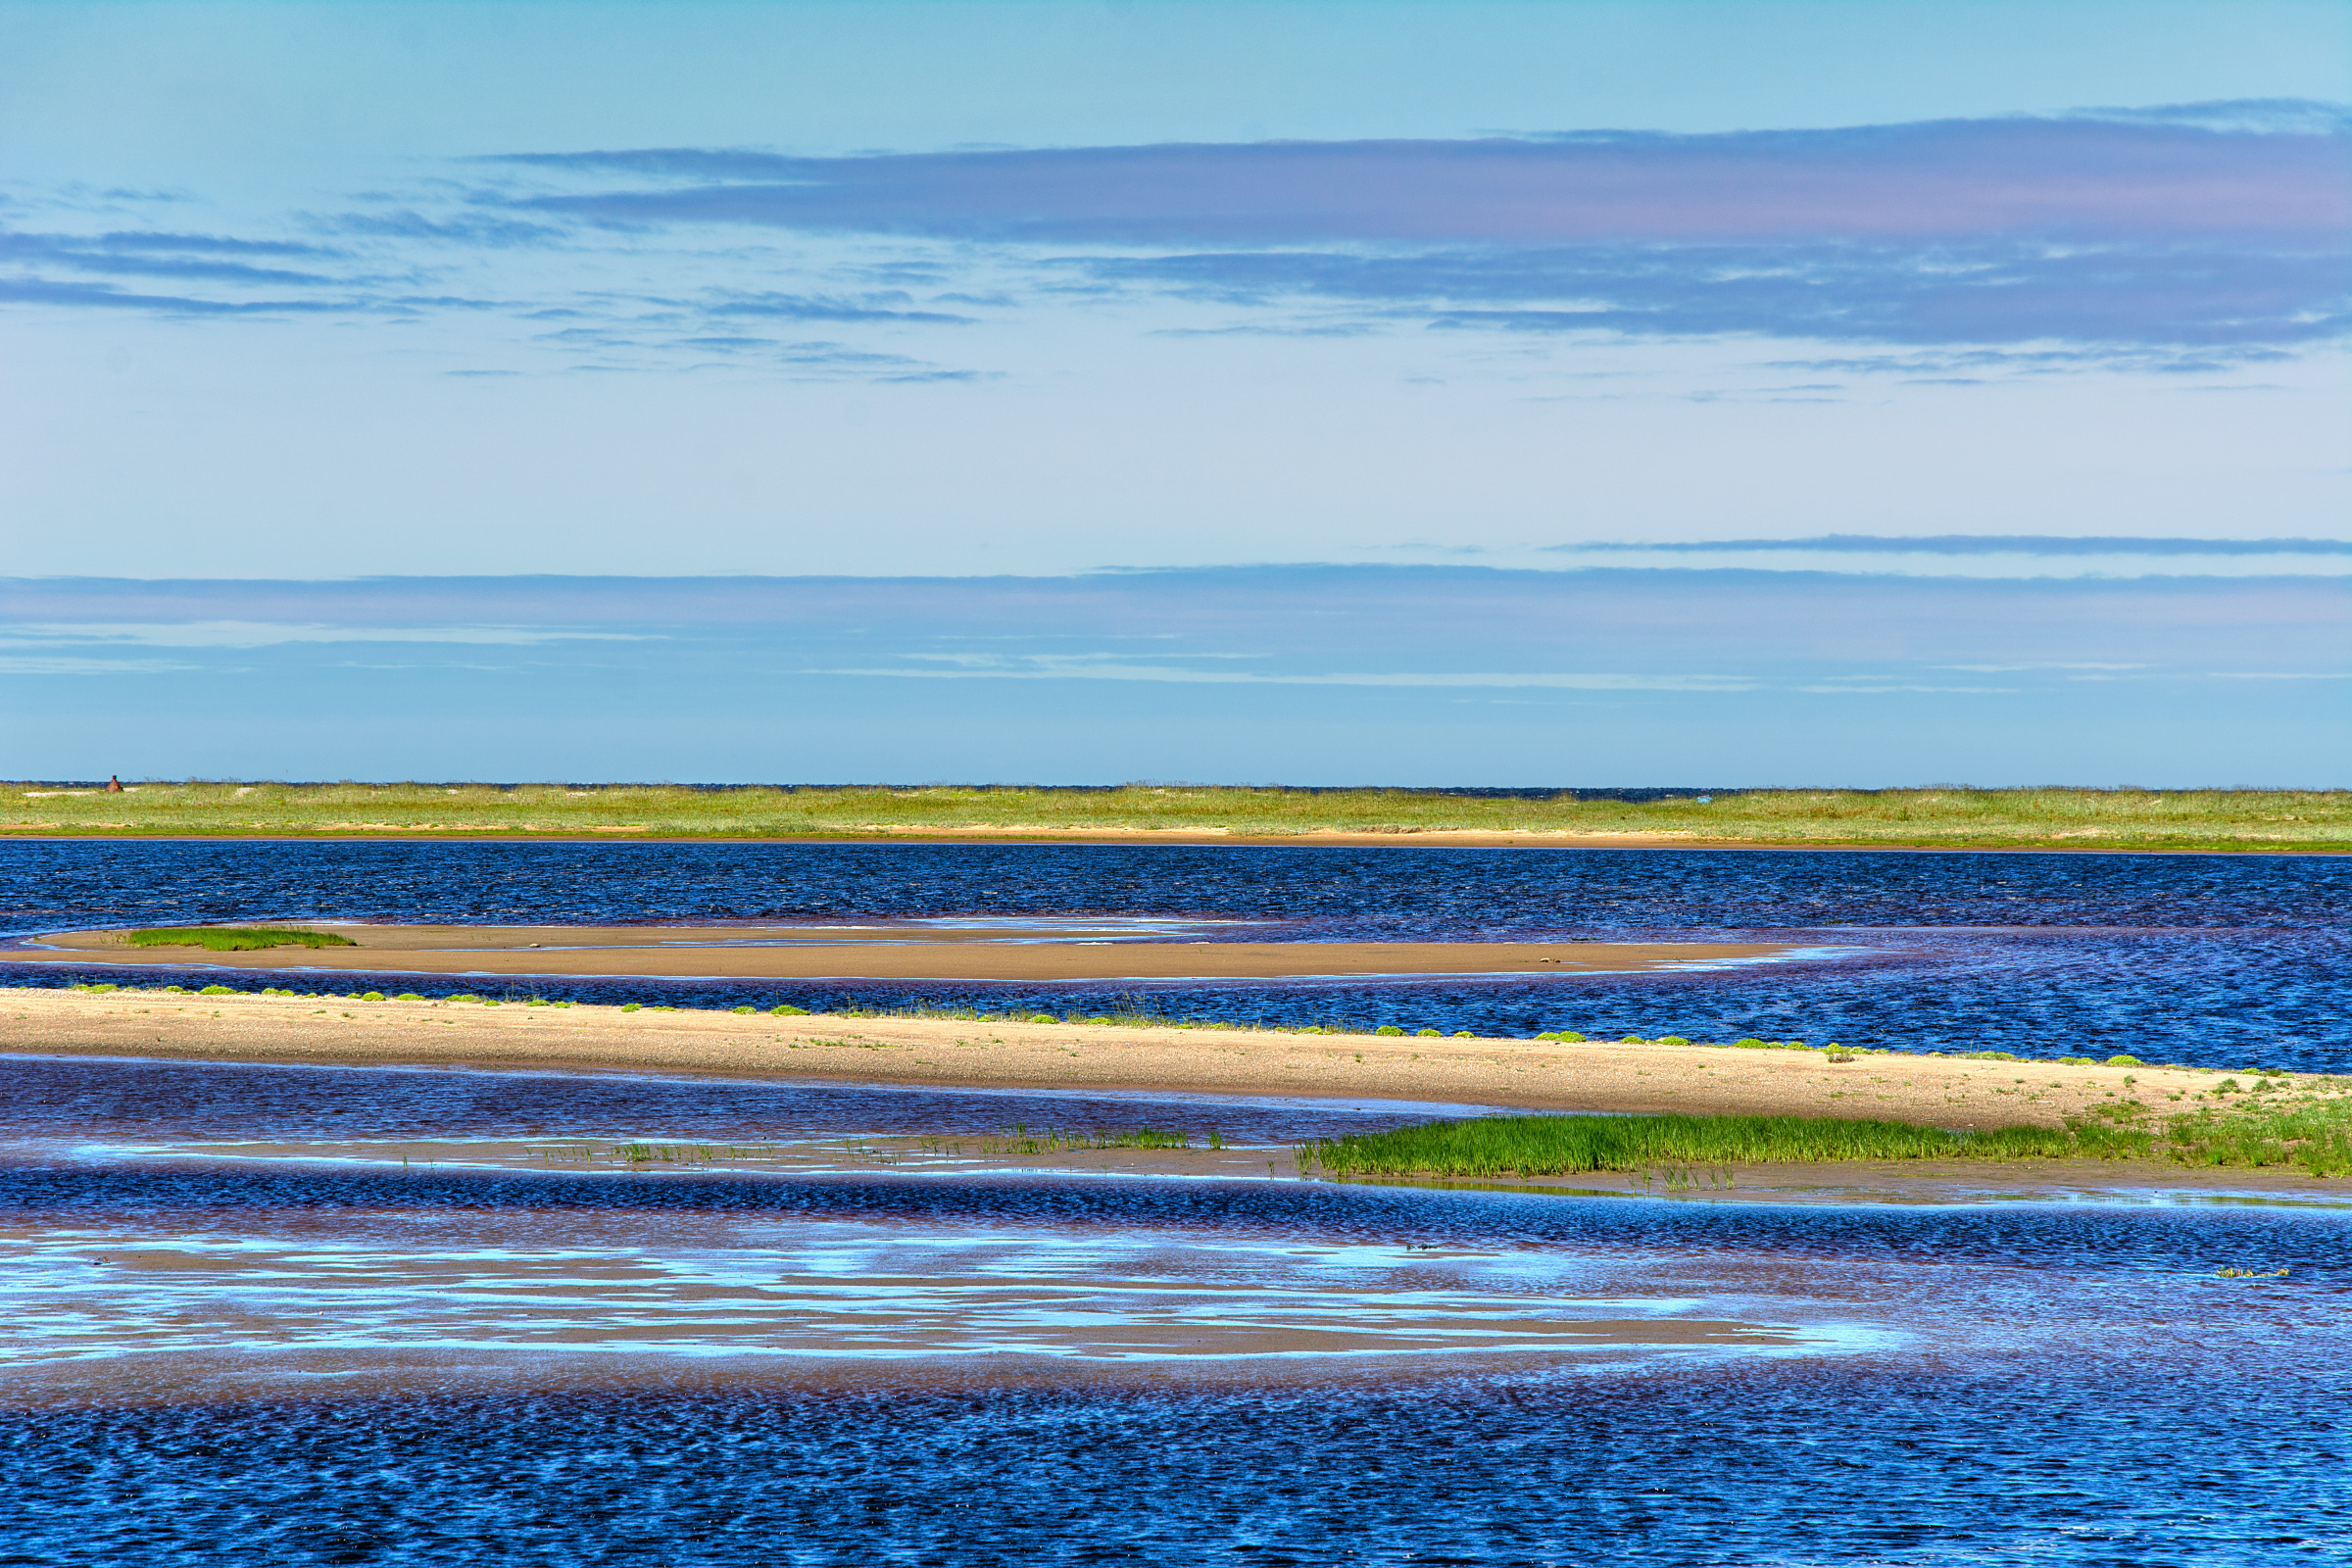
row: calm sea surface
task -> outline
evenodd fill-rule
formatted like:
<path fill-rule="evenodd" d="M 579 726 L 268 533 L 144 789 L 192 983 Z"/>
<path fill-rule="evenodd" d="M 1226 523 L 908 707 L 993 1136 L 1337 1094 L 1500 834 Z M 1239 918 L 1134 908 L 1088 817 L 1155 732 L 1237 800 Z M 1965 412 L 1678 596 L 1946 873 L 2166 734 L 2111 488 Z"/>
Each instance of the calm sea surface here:
<path fill-rule="evenodd" d="M 1297 1180 L 1285 1154 L 1296 1140 L 1425 1117 L 1431 1106 L 0 1056 L 0 1564 L 850 1564 L 1172 1562 L 1558 1564 L 2337 1564 L 2352 1560 L 2352 1191 L 2341 1184 L 2233 1197 L 1876 1203 L 1346 1186 Z M 1762 935 L 1848 956 L 1706 973 L 1528 982 L 1150 987 L 1155 1008 L 1239 1018 L 1794 1035 L 2345 1068 L 2344 861 L 2262 858 L 869 846 L 0 845 L 0 923 L 16 929 L 290 916 L 477 921 L 1105 916 L 1220 921 L 1225 938 Z M 1011 1125 L 1215 1129 L 1242 1153 L 1196 1175 L 1017 1170 L 979 1156 L 879 1163 L 861 1137 L 966 1138 Z M 548 983 L 546 995 L 1099 1005 L 1089 990 Z M 567 1154 L 631 1139 L 752 1146 L 791 1156 L 619 1167 Z"/>

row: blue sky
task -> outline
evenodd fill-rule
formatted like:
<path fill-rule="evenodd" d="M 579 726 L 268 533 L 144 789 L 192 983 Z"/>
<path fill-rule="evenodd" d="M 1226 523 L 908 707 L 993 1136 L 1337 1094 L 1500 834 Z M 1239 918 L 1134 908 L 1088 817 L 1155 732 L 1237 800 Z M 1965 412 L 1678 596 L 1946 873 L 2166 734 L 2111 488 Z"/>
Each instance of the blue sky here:
<path fill-rule="evenodd" d="M 555 709 L 629 667 L 643 743 L 584 746 L 571 772 L 642 777 L 1227 777 L 1468 783 L 2121 778 L 2344 783 L 2342 596 L 2351 535 L 2352 11 L 2337 5 L 1646 3 L 1630 5 L 0 5 L 0 664 L 28 722 L 13 774 L 111 771 L 63 718 L 91 698 L 184 712 L 188 680 L 239 691 L 258 668 L 429 708 L 468 706 L 488 647 Z M 888 739 L 844 720 L 798 749 L 679 738 L 680 576 L 796 581 L 906 655 L 865 659 L 776 608 L 725 646 L 770 674 L 753 710 L 896 715 Z M 183 736 L 138 768 L 261 773 L 538 771 L 528 750 L 271 738 L 262 726 L 231 747 Z M 509 573 L 641 582 L 636 618 L 558 585 L 473 597 L 391 670 L 372 621 L 321 642 L 356 600 L 295 584 L 399 577 L 401 606 L 433 602 L 421 579 Z M 957 664 L 930 633 L 1023 603 L 1060 616 L 1102 572 L 1185 657 L 1149 672 L 1089 630 L 1085 651 L 1026 641 Z M 55 578 L 220 579 L 172 647 L 58 594 Z M 1098 743 L 1031 775 L 1022 749 L 947 736 L 1034 726 L 1057 700 L 1093 713 Z M 1427 614 L 1430 627 L 1369 644 L 1246 631 L 1225 608 L 1269 588 L 1300 628 Z M 1602 648 L 1524 634 L 1534 603 L 1596 629 L 1617 598 L 1652 615 Z M 1795 648 L 1788 630 L 1826 608 L 1872 636 Z M 284 629 L 236 652 L 211 631 L 263 612 Z M 1945 665 L 2011 666 L 1998 689 L 1960 690 Z M 1728 738 L 1718 767 L 1682 740 L 1696 723 Z M 1664 639 L 1680 601 L 1704 630 Z"/>
<path fill-rule="evenodd" d="M 13 585 L 0 634 L 0 684 L 12 745 L 40 777 L 237 776 L 266 755 L 275 777 L 1115 782 L 1128 779 L 1543 786 L 2097 781 L 2152 784 L 2323 782 L 2342 775 L 2346 577 L 1948 577 L 1701 566 L 1535 571 L 1425 566 L 1238 567 L 1030 577 L 830 578 L 380 578 L 335 583 L 63 579 Z"/>

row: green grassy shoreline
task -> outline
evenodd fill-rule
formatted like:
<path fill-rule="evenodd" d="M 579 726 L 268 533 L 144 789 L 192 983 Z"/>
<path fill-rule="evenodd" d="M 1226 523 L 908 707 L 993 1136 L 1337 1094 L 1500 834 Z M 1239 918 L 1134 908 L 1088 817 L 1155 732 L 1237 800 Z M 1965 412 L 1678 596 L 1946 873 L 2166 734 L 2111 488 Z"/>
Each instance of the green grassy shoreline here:
<path fill-rule="evenodd" d="M 1731 790 L 1645 800 L 1583 799 L 1570 792 L 1477 793 L 1435 790 L 1124 785 L 1115 787 L 538 785 L 217 782 L 138 783 L 116 795 L 90 785 L 0 785 L 0 835 L 107 837 L 533 838 L 763 840 L 892 838 L 936 833 L 1017 839 L 1078 833 L 1276 839 L 1325 833 L 1369 835 L 1404 846 L 1424 834 L 1622 835 L 1696 845 L 1938 850 L 2352 853 L 2352 791 L 2082 789 Z"/>
<path fill-rule="evenodd" d="M 2068 1117 L 2063 1128 L 2012 1126 L 1972 1133 L 1860 1118 L 1722 1115 L 1504 1116 L 1435 1122 L 1300 1146 L 1298 1163 L 1337 1176 L 1535 1177 L 1668 1169 L 1713 1169 L 1747 1164 L 1953 1159 L 2001 1161 L 2036 1158 L 2152 1159 L 2198 1168 L 2299 1168 L 2316 1178 L 2352 1174 L 2352 1099 L 2309 1093 L 2165 1116 L 2133 1101 L 2105 1108 L 2107 1113 Z"/>

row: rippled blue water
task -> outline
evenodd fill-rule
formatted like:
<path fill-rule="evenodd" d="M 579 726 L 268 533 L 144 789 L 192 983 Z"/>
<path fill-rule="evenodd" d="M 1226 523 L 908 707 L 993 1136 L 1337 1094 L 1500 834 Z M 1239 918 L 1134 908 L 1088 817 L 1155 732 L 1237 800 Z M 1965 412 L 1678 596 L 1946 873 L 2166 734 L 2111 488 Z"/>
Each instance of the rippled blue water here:
<path fill-rule="evenodd" d="M 35 1564 L 840 1564 L 1151 1562 L 1565 1564 L 2285 1564 L 2342 1562 L 2352 1433 L 2352 1211 L 2317 1189 L 2287 1202 L 1786 1203 L 1120 1176 L 406 1168 L 382 1151 L 292 1158 L 254 1140 L 663 1135 L 728 1139 L 996 1127 L 1019 1114 L 1079 1124 L 1183 1120 L 1183 1100 L 202 1063 L 14 1059 L 0 1117 L 0 1561 Z M 1296 1101 L 1218 1107 L 1237 1137 L 1286 1141 L 1409 1114 Z M 1123 1348 L 1136 1311 L 1188 1313 L 1194 1338 L 1270 1322 L 1275 1341 L 1237 1359 Z M 1587 1318 L 1755 1326 L 1750 1334 L 1524 1348 L 1528 1328 Z M 823 1315 L 858 1325 L 848 1360 L 776 1353 Z M 1365 1359 L 1402 1320 L 1425 1319 L 1446 1344 Z M 1475 1344 L 1483 1322 L 1522 1330 L 1509 1355 Z"/>
<path fill-rule="evenodd" d="M 1421 1115 L 1419 1107 L 192 1063 L 13 1059 L 0 1076 L 0 1564 L 605 1564 L 1226 1563 L 2258 1565 L 2352 1562 L 2352 1210 L 2301 1203 L 1787 1203 L 1384 1188 L 1224 1177 L 406 1168 L 374 1141 L 667 1137 L 744 1140 L 1054 1125 L 1191 1125 L 1272 1145 Z M 274 918 L 617 921 L 1110 914 L 1249 920 L 1248 939 L 1698 936 L 1839 945 L 1857 956 L 1708 973 L 1471 982 L 1132 986 L 1155 1009 L 1237 1019 L 1768 1035 L 2336 1068 L 2352 1065 L 2343 925 L 2352 860 L 2257 858 L 868 845 L 0 844 L 0 927 Z M 1091 988 L 546 981 L 547 996 L 884 1005 L 919 999 L 1095 1009 L 1116 999 Z M 1597 1315 L 1696 1333 L 1488 1353 L 1482 1324 L 1529 1334 Z M 1139 1351 L 1159 1315 L 1198 1336 L 1270 1335 L 1240 1357 Z M 786 1356 L 841 1324 L 856 1325 L 857 1357 Z"/>
<path fill-rule="evenodd" d="M 115 1409 L 51 1415 L 15 1435 L 0 1524 L 20 1563 L 1066 1564 L 1104 1562 L 1775 1565 L 2042 1563 L 2095 1568 L 2341 1563 L 2352 1517 L 2343 1500 L 2344 1430 L 2324 1401 L 2352 1393 L 2337 1379 L 2249 1367 L 2230 1392 L 2183 1368 L 2092 1351 L 2063 1375 L 2046 1366 L 1676 1369 L 1606 1381 L 1563 1375 L 1466 1377 L 1393 1389 L 942 1389 L 915 1379 L 796 1396 L 756 1389 Z M 2073 1396 L 2083 1375 L 2102 1380 L 2095 1408 Z"/>
<path fill-rule="evenodd" d="M 1600 1034 L 1791 1037 L 1911 1049 L 1984 1049 L 2325 1070 L 2352 1068 L 2352 858 L 2313 857 L 1064 845 L 107 842 L 13 842 L 0 846 L 0 927 L 19 932 L 105 924 L 300 918 L 456 922 L 830 920 L 851 916 L 1095 915 L 1200 917 L 1256 922 L 1223 928 L 1226 940 L 1423 940 L 1566 937 L 1756 939 L 1858 950 L 1843 959 L 1707 973 L 1360 984 L 899 985 L 895 984 L 531 981 L 533 993 L 590 1001 L 637 998 L 701 1004 L 896 1005 L 916 1002 L 1100 1011 L 1130 998 L 1158 1012 L 1249 1022 L 1384 1024 L 1521 1035 L 1563 1027 Z M 444 994 L 484 984 L 383 976 L 384 988 Z M 50 970 L 46 982 L 114 975 Z M 221 976 L 232 986 L 272 983 L 249 974 Z"/>
<path fill-rule="evenodd" d="M 284 1066 L 175 1060 L 22 1058 L 5 1059 L 6 1096 L 0 1110 L 0 1140 L 282 1140 L 564 1137 L 620 1140 L 648 1138 L 744 1143 L 848 1134 L 895 1136 L 996 1133 L 1009 1126 L 1123 1129 L 1150 1126 L 1282 1148 L 1345 1131 L 1397 1126 L 1462 1107 L 1375 1102 L 1360 1107 L 1312 1100 L 1244 1100 L 1222 1096 L 966 1089 L 914 1093 L 889 1086 L 665 1078 L 658 1075 Z"/>
<path fill-rule="evenodd" d="M 0 1404 L 0 1560 L 24 1563 L 841 1564 L 1152 1562 L 1565 1564 L 2341 1563 L 2352 1514 L 2342 1480 L 2352 1456 L 2352 1214 L 2322 1209 L 2029 1204 L 1823 1207 L 1232 1182 L 421 1173 L 297 1166 L 206 1169 L 55 1156 L 0 1170 L 0 1224 L 131 1249 L 297 1237 L 350 1274 L 365 1250 L 511 1258 L 534 1237 L 583 1257 L 582 1236 L 671 1258 L 708 1246 L 710 1223 L 792 1234 L 849 1224 L 938 1236 L 1155 1236 L 1206 1254 L 1336 1250 L 1329 1290 L 1359 1289 L 1369 1248 L 1409 1271 L 1426 1252 L 1483 1258 L 1528 1297 L 1669 1292 L 1695 1308 L 1866 1329 L 1863 1348 L 1522 1357 L 1496 1367 L 1461 1355 L 1335 1368 L 1274 1357 L 1203 1370 L 1158 1363 L 1091 1374 L 963 1358 L 798 1370 L 706 1354 L 658 1370 L 557 1350 L 487 1367 L 428 1342 L 391 1388 L 335 1389 L 357 1360 L 307 1363 L 264 1395 L 129 1375 L 105 1396 Z M 246 1286 L 183 1338 L 265 1351 L 267 1299 Z M 301 1084 L 338 1101 L 351 1085 L 326 1069 L 296 1069 L 265 1099 L 312 1126 Z M 2216 1262 L 2291 1270 L 2283 1280 L 2219 1281 Z M 156 1125 L 204 1126 L 214 1111 L 146 1111 Z M 593 1328 L 595 1300 L 543 1307 Z M 17 1135 L 59 1126 L 53 1098 Z M 916 1117 L 932 1097 L 897 1090 Z"/>

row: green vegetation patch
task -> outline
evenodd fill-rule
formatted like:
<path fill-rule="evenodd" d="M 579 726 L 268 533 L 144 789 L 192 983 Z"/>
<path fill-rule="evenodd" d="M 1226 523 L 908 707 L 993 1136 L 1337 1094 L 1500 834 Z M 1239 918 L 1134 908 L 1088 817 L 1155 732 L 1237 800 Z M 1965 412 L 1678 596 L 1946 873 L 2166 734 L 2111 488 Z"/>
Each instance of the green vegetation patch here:
<path fill-rule="evenodd" d="M 1439 1122 L 1323 1141 L 1300 1149 L 1301 1157 L 1336 1175 L 1434 1175 L 1474 1177 L 1559 1175 L 1681 1166 L 1968 1157 L 2061 1157 L 2077 1152 L 2069 1132 L 2018 1127 L 1973 1135 L 1886 1121 L 1792 1117 L 1646 1115 L 1642 1116 L 1525 1116 Z"/>
<path fill-rule="evenodd" d="M 248 952 L 294 946 L 311 949 L 357 946 L 350 939 L 335 934 L 287 928 L 188 927 L 180 928 L 149 928 L 128 932 L 126 940 L 131 947 L 193 947 L 215 952 Z"/>
<path fill-rule="evenodd" d="M 2151 1132 L 2165 1157 L 2184 1165 L 2200 1167 L 2243 1167 L 2297 1166 L 2316 1176 L 2352 1175 L 2352 1099 L 2307 1094 L 2294 1099 L 2242 1103 L 2226 1110 L 2206 1109 L 2157 1120 Z"/>
<path fill-rule="evenodd" d="M 1735 1164 L 1962 1158 L 2007 1159 L 2044 1157 L 2155 1158 L 2192 1167 L 2298 1167 L 2317 1177 L 2352 1175 L 2352 1095 L 2313 1091 L 2161 1117 L 2136 1101 L 2125 1101 L 2068 1120 L 2064 1129 L 2014 1127 L 1973 1134 L 1886 1121 L 1747 1116 L 1522 1116 L 1436 1122 L 1302 1146 L 1299 1158 L 1335 1175 L 1537 1176 Z"/>

